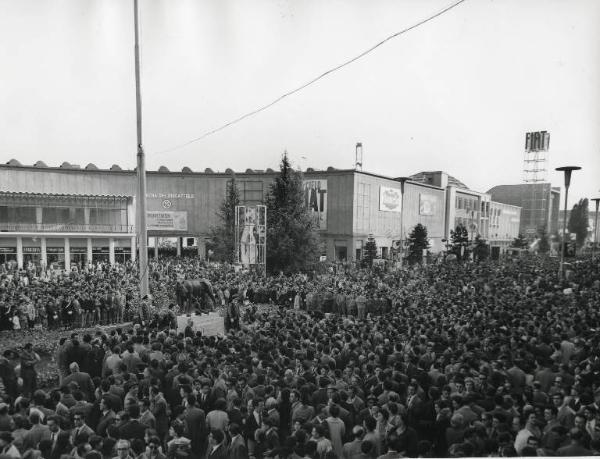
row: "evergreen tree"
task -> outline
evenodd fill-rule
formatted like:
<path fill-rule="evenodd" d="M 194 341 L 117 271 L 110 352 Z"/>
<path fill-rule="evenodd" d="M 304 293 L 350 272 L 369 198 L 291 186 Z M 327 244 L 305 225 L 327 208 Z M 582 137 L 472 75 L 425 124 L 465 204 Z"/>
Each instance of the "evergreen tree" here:
<path fill-rule="evenodd" d="M 410 264 L 422 263 L 423 259 L 423 251 L 429 249 L 428 233 L 426 227 L 419 223 L 413 229 L 409 235 L 408 242 L 409 242 L 408 255 L 408 260 Z"/>
<path fill-rule="evenodd" d="M 302 174 L 292 169 L 286 152 L 283 156 L 280 166 L 280 173 L 271 186 L 267 201 L 267 270 L 275 273 L 281 271 L 286 273 L 297 272 L 306 268 L 318 260 L 318 236 L 316 223 L 311 216 L 305 202 L 302 181 Z"/>
<path fill-rule="evenodd" d="M 469 234 L 467 228 L 463 224 L 459 224 L 456 229 L 450 231 L 450 245 L 449 252 L 454 253 L 459 261 L 468 258 L 468 254 Z"/>
<path fill-rule="evenodd" d="M 478 234 L 475 239 L 475 245 L 473 249 L 474 253 L 474 256 L 477 261 L 484 261 L 488 259 L 490 254 L 490 248 L 488 243 Z"/>
<path fill-rule="evenodd" d="M 362 259 L 362 263 L 363 267 L 372 267 L 373 263 L 373 260 L 377 258 L 377 246 L 375 238 L 371 235 L 369 235 L 366 242 L 364 251 L 365 251 Z"/>
<path fill-rule="evenodd" d="M 226 195 L 217 214 L 219 219 L 219 225 L 210 229 L 210 241 L 207 245 L 207 249 L 212 251 L 211 260 L 231 263 L 235 261 L 235 210 L 236 206 L 240 205 L 240 194 L 234 174 L 231 178 L 228 182 L 226 189 Z"/>
<path fill-rule="evenodd" d="M 546 227 L 542 227 L 540 230 L 540 238 L 538 244 L 538 252 L 542 254 L 547 254 L 550 250 L 550 245 L 549 238 L 547 232 Z"/>
<path fill-rule="evenodd" d="M 519 233 L 517 238 L 515 238 L 511 244 L 511 247 L 515 248 L 519 248 L 526 249 L 530 246 L 527 240 L 524 236 L 523 234 Z"/>
<path fill-rule="evenodd" d="M 567 227 L 569 232 L 576 234 L 576 239 L 577 247 L 580 248 L 584 245 L 588 235 L 589 216 L 588 199 L 580 199 L 579 202 L 574 205 L 570 213 Z"/>

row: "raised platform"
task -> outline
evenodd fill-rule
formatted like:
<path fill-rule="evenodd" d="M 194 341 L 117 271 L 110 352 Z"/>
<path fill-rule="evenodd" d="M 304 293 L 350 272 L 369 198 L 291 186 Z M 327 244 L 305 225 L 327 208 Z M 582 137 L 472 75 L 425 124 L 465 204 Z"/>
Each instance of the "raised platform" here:
<path fill-rule="evenodd" d="M 223 335 L 225 334 L 224 321 L 224 317 L 218 312 L 210 312 L 207 314 L 195 314 L 181 315 L 177 316 L 177 332 L 184 332 L 189 320 L 192 320 L 194 329 L 196 331 L 201 331 L 204 336 L 212 336 Z"/>

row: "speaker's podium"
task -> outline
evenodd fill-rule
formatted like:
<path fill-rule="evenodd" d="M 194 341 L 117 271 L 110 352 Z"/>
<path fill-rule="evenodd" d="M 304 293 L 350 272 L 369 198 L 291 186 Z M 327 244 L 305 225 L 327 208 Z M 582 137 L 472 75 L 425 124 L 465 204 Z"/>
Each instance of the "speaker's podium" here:
<path fill-rule="evenodd" d="M 207 314 L 189 314 L 177 316 L 177 332 L 183 332 L 187 326 L 189 321 L 191 321 L 195 331 L 201 331 L 204 337 L 205 336 L 225 335 L 224 318 L 219 312 L 210 312 Z"/>

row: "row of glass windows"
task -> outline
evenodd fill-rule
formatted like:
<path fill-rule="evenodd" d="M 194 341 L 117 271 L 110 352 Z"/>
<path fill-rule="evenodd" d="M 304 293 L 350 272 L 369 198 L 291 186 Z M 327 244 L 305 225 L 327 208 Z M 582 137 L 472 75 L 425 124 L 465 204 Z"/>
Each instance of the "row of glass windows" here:
<path fill-rule="evenodd" d="M 482 213 L 482 217 L 487 217 L 490 211 L 490 203 L 487 201 L 481 201 L 480 205 L 478 204 L 479 198 L 474 198 L 462 196 L 456 196 L 456 200 L 455 205 L 456 209 L 463 209 L 469 211 L 479 211 Z"/>
<path fill-rule="evenodd" d="M 41 208 L 41 223 L 37 219 L 37 211 L 35 207 L 18 207 L 0 206 L 0 223 L 17 224 L 34 224 L 38 223 L 45 224 L 86 224 L 85 217 L 85 212 L 83 208 L 63 207 L 45 207 Z M 89 224 L 102 225 L 127 225 L 127 209 L 89 208 Z"/>

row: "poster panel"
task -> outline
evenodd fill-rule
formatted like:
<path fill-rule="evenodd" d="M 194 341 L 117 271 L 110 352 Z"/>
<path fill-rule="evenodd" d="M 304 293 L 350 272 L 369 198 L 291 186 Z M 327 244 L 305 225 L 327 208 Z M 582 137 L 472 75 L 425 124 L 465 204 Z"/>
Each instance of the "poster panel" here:
<path fill-rule="evenodd" d="M 224 317 L 221 316 L 219 312 L 209 312 L 211 313 L 196 315 L 197 314 L 187 315 L 181 315 L 177 316 L 177 332 L 184 332 L 188 322 L 188 320 L 192 320 L 194 329 L 196 331 L 201 331 L 204 336 L 212 336 L 223 335 L 225 334 L 224 323 Z"/>
<path fill-rule="evenodd" d="M 161 230 L 184 231 L 188 231 L 187 216 L 187 211 L 147 211 L 147 226 L 148 230 Z"/>
<path fill-rule="evenodd" d="M 327 180 L 304 180 L 303 185 L 305 201 L 305 204 L 314 219 L 318 230 L 327 230 Z"/>
<path fill-rule="evenodd" d="M 431 216 L 436 214 L 437 206 L 437 197 L 433 195 L 427 194 L 420 194 L 419 214 L 423 216 Z"/>
<path fill-rule="evenodd" d="M 401 212 L 401 206 L 402 202 L 401 197 L 401 193 L 400 189 L 393 188 L 382 186 L 380 186 L 379 210 L 387 212 Z"/>

